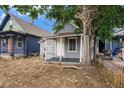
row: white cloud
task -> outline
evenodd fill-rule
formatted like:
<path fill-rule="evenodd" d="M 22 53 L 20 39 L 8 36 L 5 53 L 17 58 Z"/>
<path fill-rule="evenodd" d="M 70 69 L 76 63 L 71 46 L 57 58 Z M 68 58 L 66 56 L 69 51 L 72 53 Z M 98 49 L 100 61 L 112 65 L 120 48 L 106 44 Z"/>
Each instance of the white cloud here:
<path fill-rule="evenodd" d="M 0 23 L 1 25 L 2 21 L 4 18 L 6 14 L 4 12 L 0 17 Z"/>

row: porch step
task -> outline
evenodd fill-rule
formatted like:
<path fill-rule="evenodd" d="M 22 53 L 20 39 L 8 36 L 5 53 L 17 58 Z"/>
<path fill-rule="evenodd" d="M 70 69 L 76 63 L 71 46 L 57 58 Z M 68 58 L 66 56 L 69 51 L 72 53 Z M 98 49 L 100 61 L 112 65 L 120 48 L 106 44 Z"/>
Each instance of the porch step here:
<path fill-rule="evenodd" d="M 80 63 L 79 60 L 79 58 L 62 58 L 62 61 L 60 62 L 71 62 L 71 63 L 75 62 Z M 59 61 L 59 58 L 53 57 L 53 58 L 46 60 L 49 61 Z"/>

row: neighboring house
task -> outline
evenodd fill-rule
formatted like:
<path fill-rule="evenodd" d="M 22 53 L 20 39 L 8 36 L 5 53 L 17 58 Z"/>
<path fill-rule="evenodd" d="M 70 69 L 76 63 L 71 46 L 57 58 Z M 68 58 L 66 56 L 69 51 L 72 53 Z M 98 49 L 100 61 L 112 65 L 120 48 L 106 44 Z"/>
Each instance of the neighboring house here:
<path fill-rule="evenodd" d="M 114 33 L 113 32 L 113 37 L 111 41 L 105 40 L 105 50 L 112 51 L 114 51 L 114 49 L 120 47 L 124 47 L 124 30 L 123 29 L 118 31 Z"/>
<path fill-rule="evenodd" d="M 71 24 L 66 24 L 63 29 L 62 29 L 59 31 L 55 33 L 51 33 L 51 35 L 45 37 L 41 40 L 40 40 L 39 44 L 40 42 L 40 56 L 44 57 L 45 60 L 50 61 L 57 61 L 72 62 L 81 62 L 82 60 L 82 54 L 83 56 L 82 52 L 83 50 L 82 51 L 83 43 L 83 38 L 82 33 L 78 34 L 75 33 L 75 29 L 78 27 L 76 26 L 75 25 L 70 23 Z"/>
<path fill-rule="evenodd" d="M 33 25 L 30 23 L 26 22 L 19 18 L 11 14 L 7 13 L 6 14 L 6 15 L 2 22 L 1 26 L 0 27 L 0 56 L 6 56 L 12 54 L 10 55 L 17 56 L 22 56 L 29 55 L 33 53 L 38 53 L 40 49 L 40 47 L 38 43 L 38 42 L 42 36 L 46 35 L 47 33 L 48 35 L 48 32 L 43 30 L 38 27 Z"/>

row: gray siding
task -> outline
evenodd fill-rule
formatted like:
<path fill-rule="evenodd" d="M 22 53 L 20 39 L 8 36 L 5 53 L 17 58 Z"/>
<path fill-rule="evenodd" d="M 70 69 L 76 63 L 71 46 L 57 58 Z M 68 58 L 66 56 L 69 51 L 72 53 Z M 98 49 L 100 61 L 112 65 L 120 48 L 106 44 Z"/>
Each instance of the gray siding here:
<path fill-rule="evenodd" d="M 77 37 L 77 51 L 73 52 L 68 51 L 68 38 L 65 38 L 65 57 L 70 58 L 80 58 L 80 37 Z"/>
<path fill-rule="evenodd" d="M 64 28 L 57 32 L 57 34 L 62 33 L 67 33 L 74 32 L 76 28 L 76 27 L 71 24 L 66 24 L 64 27 Z"/>
<path fill-rule="evenodd" d="M 48 59 L 49 59 L 53 57 L 57 57 L 57 58 L 60 56 L 57 56 L 57 47 L 58 43 L 57 45 L 57 39 L 49 39 L 42 41 L 40 44 L 40 54 L 41 56 L 45 55 L 47 60 Z M 64 38 L 65 39 L 64 42 L 64 48 L 63 46 L 64 50 L 64 56 L 61 57 L 68 58 L 80 58 L 80 36 L 76 36 L 77 40 L 77 51 L 75 51 L 73 52 L 68 50 L 68 44 L 69 46 L 68 41 L 68 37 Z M 58 47 L 59 51 L 62 51 L 59 49 Z M 44 50 L 45 47 L 45 52 Z"/>

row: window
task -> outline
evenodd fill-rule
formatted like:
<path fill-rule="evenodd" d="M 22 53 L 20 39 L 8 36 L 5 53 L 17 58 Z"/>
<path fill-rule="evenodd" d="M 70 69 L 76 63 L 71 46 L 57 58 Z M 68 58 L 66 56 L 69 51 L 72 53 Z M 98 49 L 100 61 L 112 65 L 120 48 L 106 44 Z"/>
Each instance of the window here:
<path fill-rule="evenodd" d="M 22 38 L 23 37 L 19 36 L 17 38 L 17 48 L 22 48 L 23 40 L 22 42 Z"/>
<path fill-rule="evenodd" d="M 1 39 L 1 47 L 4 48 L 6 47 L 6 39 L 4 38 L 5 39 Z"/>
<path fill-rule="evenodd" d="M 69 51 L 76 51 L 77 49 L 77 41 L 76 40 L 78 39 L 74 38 L 70 38 L 68 41 L 69 45 Z"/>

